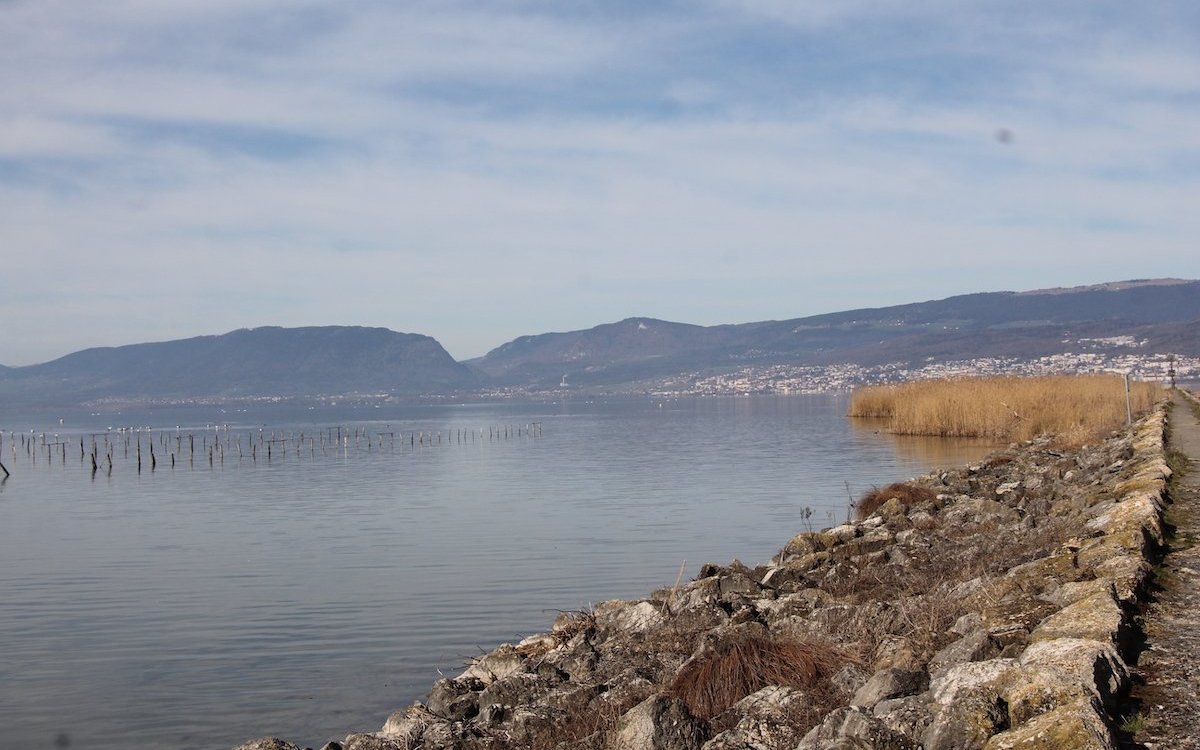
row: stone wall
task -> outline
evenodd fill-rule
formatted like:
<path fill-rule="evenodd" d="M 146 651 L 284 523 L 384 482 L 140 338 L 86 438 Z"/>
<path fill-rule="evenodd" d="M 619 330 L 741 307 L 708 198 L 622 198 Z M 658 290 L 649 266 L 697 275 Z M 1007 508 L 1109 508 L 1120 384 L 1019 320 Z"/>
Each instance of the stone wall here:
<path fill-rule="evenodd" d="M 767 566 L 705 565 L 697 579 L 635 601 L 612 601 L 559 617 L 549 632 L 499 647 L 473 662 L 459 676 L 436 682 L 426 700 L 394 713 L 379 732 L 353 734 L 328 749 L 503 748 L 729 750 L 868 748 L 1115 748 L 1119 737 L 1117 707 L 1129 684 L 1128 662 L 1137 632 L 1132 616 L 1163 538 L 1162 514 L 1169 471 L 1164 452 L 1165 412 L 1160 409 L 1102 443 L 1068 451 L 1046 438 L 1008 447 L 977 465 L 935 473 L 885 489 L 878 509 L 861 521 L 794 537 Z M 238 749 L 295 747 L 277 740 L 259 740 Z"/>

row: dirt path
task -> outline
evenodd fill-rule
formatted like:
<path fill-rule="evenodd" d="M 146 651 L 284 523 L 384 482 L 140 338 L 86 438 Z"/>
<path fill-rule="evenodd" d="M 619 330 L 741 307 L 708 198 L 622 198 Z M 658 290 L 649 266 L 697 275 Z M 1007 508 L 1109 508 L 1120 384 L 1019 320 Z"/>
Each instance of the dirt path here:
<path fill-rule="evenodd" d="M 1200 425 L 1190 402 L 1176 394 L 1170 425 L 1170 447 L 1185 454 L 1191 463 L 1190 469 L 1173 485 L 1172 502 L 1167 511 L 1167 520 L 1174 528 L 1167 553 L 1156 576 L 1156 585 L 1141 618 L 1147 641 L 1135 672 L 1145 682 L 1135 689 L 1132 697 L 1137 717 L 1126 726 L 1135 730 L 1136 746 L 1156 750 L 1200 750 L 1200 543 L 1200 449 Z"/>

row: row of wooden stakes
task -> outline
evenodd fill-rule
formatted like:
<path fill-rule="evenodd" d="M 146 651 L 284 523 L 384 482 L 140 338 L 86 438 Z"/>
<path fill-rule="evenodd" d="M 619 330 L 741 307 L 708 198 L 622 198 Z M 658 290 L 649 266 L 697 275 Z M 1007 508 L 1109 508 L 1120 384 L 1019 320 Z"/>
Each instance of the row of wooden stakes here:
<path fill-rule="evenodd" d="M 541 422 L 527 424 L 492 426 L 476 429 L 455 428 L 445 431 L 415 431 L 371 430 L 365 427 L 326 427 L 313 433 L 267 432 L 261 428 L 256 433 L 231 432 L 229 427 L 218 427 L 200 434 L 200 455 L 207 458 L 210 468 L 224 461 L 226 453 L 236 453 L 239 461 L 247 458 L 256 463 L 261 455 L 268 461 L 292 453 L 299 458 L 305 450 L 314 458 L 318 449 L 326 456 L 330 450 L 347 456 L 352 448 L 356 451 L 395 450 L 398 443 L 411 449 L 543 437 Z M 145 460 L 152 472 L 157 469 L 161 454 L 175 468 L 177 457 L 193 467 L 197 452 L 197 433 L 145 428 L 121 428 L 115 432 L 110 431 L 80 434 L 77 440 L 54 434 L 8 433 L 9 448 L 14 462 L 22 455 L 35 464 L 43 452 L 48 462 L 58 457 L 65 465 L 69 451 L 78 443 L 80 462 L 90 462 L 93 478 L 103 465 L 111 476 L 115 453 L 119 450 L 126 460 L 133 452 L 138 474 L 142 472 Z M 1 462 L 0 469 L 5 480 L 12 474 Z M 5 435 L 0 430 L 0 457 L 3 453 Z"/>

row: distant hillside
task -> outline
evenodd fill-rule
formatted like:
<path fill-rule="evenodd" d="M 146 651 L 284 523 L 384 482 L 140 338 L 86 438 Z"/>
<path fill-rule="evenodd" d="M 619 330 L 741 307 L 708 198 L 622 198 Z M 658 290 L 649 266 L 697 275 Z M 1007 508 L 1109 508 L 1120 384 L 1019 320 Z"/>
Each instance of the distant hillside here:
<path fill-rule="evenodd" d="M 705 327 L 645 318 L 633 318 L 580 331 L 523 336 L 467 363 L 502 384 L 550 386 L 566 376 L 571 384 L 611 385 L 687 371 L 699 371 L 749 364 L 913 363 L 990 356 L 1035 357 L 1075 350 L 1078 339 L 1132 336 L 1150 349 L 1200 356 L 1200 282 L 1174 279 L 1128 281 L 1069 289 L 969 294 L 939 300 L 882 308 L 853 310 L 788 320 Z"/>
<path fill-rule="evenodd" d="M 924 364 L 983 357 L 1033 358 L 1102 347 L 1110 351 L 1133 347 L 1139 353 L 1167 352 L 1200 357 L 1200 282 L 1160 278 L 1064 289 L 972 294 L 884 308 L 854 310 L 781 321 L 702 326 L 637 317 L 578 331 L 521 336 L 468 363 L 456 363 L 437 341 L 427 336 L 361 327 L 258 328 L 173 341 L 84 350 L 41 365 L 0 368 L 0 405 L 79 403 L 100 400 L 157 400 L 364 394 L 416 395 L 457 393 L 501 386 L 553 389 L 565 375 L 570 385 L 608 387 L 686 373 L 718 372 L 747 365 Z"/>
<path fill-rule="evenodd" d="M 328 326 L 300 328 L 265 327 L 172 341 L 83 350 L 44 364 L 0 369 L 0 398 L 28 403 L 75 403 L 104 398 L 125 399 L 156 399 L 209 397 L 294 396 L 357 393 L 387 393 L 408 395 L 450 391 L 476 386 L 476 375 L 451 357 L 437 341 L 427 336 L 396 332 L 382 328 Z"/>

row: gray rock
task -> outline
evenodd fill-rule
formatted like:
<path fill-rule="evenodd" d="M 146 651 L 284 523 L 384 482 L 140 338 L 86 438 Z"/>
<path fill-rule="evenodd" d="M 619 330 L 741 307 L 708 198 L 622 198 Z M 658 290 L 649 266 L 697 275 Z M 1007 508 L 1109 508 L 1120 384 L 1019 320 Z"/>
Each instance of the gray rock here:
<path fill-rule="evenodd" d="M 730 714 L 741 717 L 735 727 L 714 737 L 703 745 L 703 750 L 745 750 L 749 748 L 791 747 L 798 738 L 794 729 L 789 726 L 788 715 L 796 704 L 805 700 L 804 692 L 794 688 L 771 686 L 762 689 L 744 698 L 732 707 Z"/>
<path fill-rule="evenodd" d="M 1085 639 L 1062 638 L 1053 640 L 1040 641 L 1029 646 L 1020 657 L 1021 666 L 1048 667 L 1067 676 L 1078 684 L 1086 687 L 1107 706 L 1114 707 L 1128 685 L 1129 679 L 1128 669 L 1111 644 Z"/>
<path fill-rule="evenodd" d="M 464 672 L 457 677 L 458 680 L 477 679 L 487 684 L 525 670 L 527 665 L 524 657 L 510 644 L 505 644 L 472 662 Z"/>
<path fill-rule="evenodd" d="M 853 706 L 871 707 L 883 700 L 916 694 L 925 687 L 926 677 L 924 672 L 890 668 L 878 670 L 862 687 L 855 692 L 851 702 Z"/>
<path fill-rule="evenodd" d="M 419 703 L 414 703 L 404 709 L 391 714 L 380 731 L 381 735 L 406 743 L 421 737 L 426 727 L 434 723 L 444 722 L 445 720 L 435 715 L 425 706 Z"/>
<path fill-rule="evenodd" d="M 954 665 L 969 662 L 976 662 L 990 659 L 996 657 L 1002 649 L 1001 644 L 985 630 L 980 628 L 960 638 L 937 652 L 930 660 L 928 669 L 931 674 L 937 674 Z"/>
<path fill-rule="evenodd" d="M 483 682 L 477 679 L 468 678 L 461 680 L 440 679 L 435 683 L 427 698 L 427 705 L 430 712 L 452 721 L 462 721 L 470 718 L 477 714 L 479 709 L 479 699 L 478 692 L 484 688 Z"/>
<path fill-rule="evenodd" d="M 877 703 L 871 713 L 883 722 L 891 729 L 908 737 L 921 737 L 932 722 L 934 714 L 925 694 L 891 699 Z"/>
<path fill-rule="evenodd" d="M 517 706 L 531 704 L 549 692 L 550 686 L 546 681 L 533 674 L 515 674 L 487 686 L 478 696 L 477 707 L 484 707 L 495 705 Z"/>
<path fill-rule="evenodd" d="M 952 704 L 943 706 L 937 713 L 922 737 L 922 747 L 926 750 L 980 750 L 984 748 L 989 738 L 1007 727 L 1007 716 L 1003 700 L 993 691 L 981 688 L 977 688 L 965 693 L 960 693 Z"/>
<path fill-rule="evenodd" d="M 833 675 L 830 679 L 831 686 L 840 693 L 846 695 L 852 695 L 868 681 L 869 675 L 859 666 L 852 663 L 845 666 Z"/>
<path fill-rule="evenodd" d="M 761 589 L 758 583 L 747 576 L 742 574 L 733 574 L 719 577 L 719 590 L 721 598 L 726 598 L 733 594 L 739 594 L 749 597 L 757 597 L 760 593 Z"/>
<path fill-rule="evenodd" d="M 682 702 L 662 695 L 654 695 L 631 709 L 622 716 L 609 742 L 611 750 L 699 750 L 705 739 L 705 732 L 703 723 L 694 718 Z"/>
<path fill-rule="evenodd" d="M 964 694 L 980 685 L 993 681 L 1015 668 L 1016 662 L 1011 659 L 995 659 L 983 662 L 972 662 L 951 666 L 931 680 L 930 691 L 934 702 L 944 705 L 954 704 Z"/>
<path fill-rule="evenodd" d="M 981 626 L 981 618 L 979 614 L 975 612 L 970 612 L 959 617 L 950 629 L 950 632 L 962 636 L 970 632 L 975 630 Z"/>
<path fill-rule="evenodd" d="M 373 734 L 357 733 L 348 736 L 342 744 L 345 750 L 407 750 L 407 745 L 388 738 L 381 737 Z"/>
<path fill-rule="evenodd" d="M 919 746 L 908 737 L 890 728 L 883 722 L 860 708 L 852 707 L 834 710 L 821 724 L 813 728 L 794 749 L 796 750 L 918 750 Z"/>

